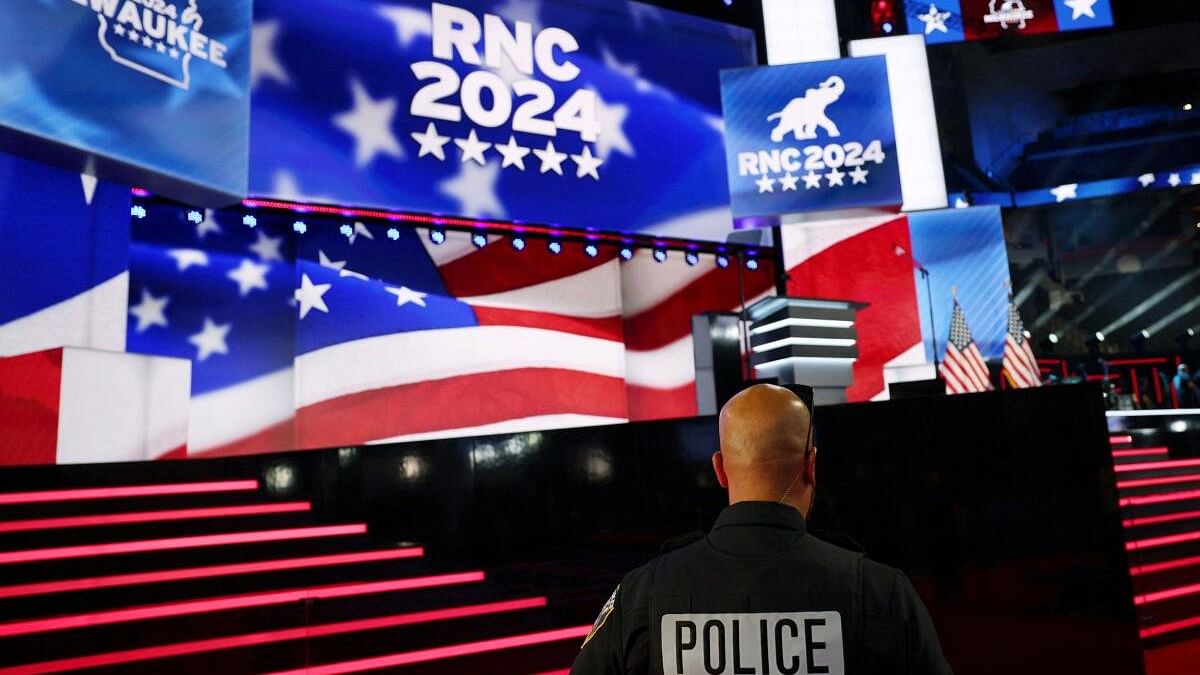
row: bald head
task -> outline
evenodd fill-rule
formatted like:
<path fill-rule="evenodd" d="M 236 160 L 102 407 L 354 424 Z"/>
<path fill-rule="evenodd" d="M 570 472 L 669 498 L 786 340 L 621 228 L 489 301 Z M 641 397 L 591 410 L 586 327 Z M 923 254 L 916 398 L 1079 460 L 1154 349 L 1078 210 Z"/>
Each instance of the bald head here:
<path fill-rule="evenodd" d="M 812 416 L 807 407 L 795 393 L 783 387 L 763 384 L 751 387 L 737 394 L 722 408 L 719 419 L 720 450 L 713 458 L 714 468 L 722 485 L 729 489 L 731 504 L 740 501 L 779 501 L 783 499 L 805 513 L 815 478 L 813 453 L 806 453 Z"/>

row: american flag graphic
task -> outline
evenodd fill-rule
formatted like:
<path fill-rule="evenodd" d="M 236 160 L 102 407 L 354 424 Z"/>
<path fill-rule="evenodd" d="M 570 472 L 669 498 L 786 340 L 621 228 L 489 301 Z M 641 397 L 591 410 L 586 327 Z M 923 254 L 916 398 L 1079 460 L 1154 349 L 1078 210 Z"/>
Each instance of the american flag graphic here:
<path fill-rule="evenodd" d="M 1010 297 L 1008 319 L 1008 327 L 1003 358 L 1003 373 L 1009 384 L 1015 388 L 1037 387 L 1041 385 L 1040 370 L 1029 340 L 1025 335 L 1024 325 L 1017 308 Z"/>
<path fill-rule="evenodd" d="M 953 394 L 980 392 L 991 390 L 992 386 L 986 362 L 975 344 L 961 306 L 956 299 L 954 303 L 949 340 L 941 367 L 941 373 L 947 384 L 947 392 Z"/>
<path fill-rule="evenodd" d="M 612 246 L 599 246 L 597 256 L 588 258 L 579 242 L 563 242 L 560 253 L 552 254 L 545 239 L 526 239 L 519 249 L 510 238 L 448 231 L 442 244 L 434 244 L 427 230 L 272 211 L 200 211 L 150 203 L 146 219 L 134 221 L 128 336 L 130 351 L 188 358 L 193 365 L 189 455 L 212 456 L 591 425 L 695 415 L 695 374 L 689 324 L 694 313 L 739 307 L 739 274 L 749 302 L 773 290 L 773 274 L 768 259 L 756 271 L 717 267 L 714 255 L 702 254 L 693 266 L 676 250 L 661 264 L 645 249 L 623 263 Z"/>

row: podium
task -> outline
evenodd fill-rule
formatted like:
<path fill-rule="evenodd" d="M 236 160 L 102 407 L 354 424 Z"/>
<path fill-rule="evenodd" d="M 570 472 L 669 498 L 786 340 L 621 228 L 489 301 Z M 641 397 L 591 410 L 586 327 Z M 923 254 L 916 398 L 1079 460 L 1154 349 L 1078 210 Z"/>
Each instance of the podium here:
<path fill-rule="evenodd" d="M 851 301 L 785 297 L 770 297 L 749 306 L 751 361 L 757 379 L 774 378 L 783 384 L 803 384 L 813 387 L 815 405 L 846 403 L 846 390 L 853 382 L 853 364 L 859 358 L 855 326 L 856 313 L 868 305 Z"/>

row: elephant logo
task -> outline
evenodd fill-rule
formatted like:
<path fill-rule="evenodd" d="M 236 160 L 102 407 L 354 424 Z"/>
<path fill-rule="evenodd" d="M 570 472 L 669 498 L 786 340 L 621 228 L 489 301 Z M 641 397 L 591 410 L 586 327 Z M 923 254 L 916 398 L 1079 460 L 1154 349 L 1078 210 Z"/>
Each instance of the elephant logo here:
<path fill-rule="evenodd" d="M 1026 29 L 1027 21 L 1035 18 L 1032 10 L 1027 9 L 1022 0 L 989 0 L 989 13 L 984 16 L 984 22 L 988 24 L 998 23 L 1002 29 L 1007 30 L 1010 25 L 1015 25 L 1020 29 Z"/>
<path fill-rule="evenodd" d="M 781 142 L 788 133 L 792 133 L 796 140 L 808 140 L 817 138 L 817 128 L 823 129 L 830 138 L 840 137 L 840 131 L 834 122 L 827 115 L 826 108 L 832 103 L 838 100 L 845 90 L 845 84 L 841 77 L 831 76 L 816 87 L 807 89 L 804 96 L 794 98 L 781 110 L 768 116 L 767 121 L 779 121 L 771 133 L 771 140 L 776 143 Z"/>

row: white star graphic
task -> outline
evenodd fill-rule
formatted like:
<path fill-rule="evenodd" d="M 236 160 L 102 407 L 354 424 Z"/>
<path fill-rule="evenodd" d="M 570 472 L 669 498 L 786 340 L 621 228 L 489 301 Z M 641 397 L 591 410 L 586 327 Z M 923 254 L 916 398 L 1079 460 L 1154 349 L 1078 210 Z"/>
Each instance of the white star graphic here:
<path fill-rule="evenodd" d="M 1196 172 L 1192 172 L 1190 183 L 1192 185 L 1200 185 L 1200 171 Z"/>
<path fill-rule="evenodd" d="M 534 35 L 538 34 L 542 27 L 539 16 L 541 5 L 540 0 L 506 0 L 503 4 L 495 8 L 494 12 L 511 21 L 523 21 L 532 25 Z"/>
<path fill-rule="evenodd" d="M 809 189 L 819 189 L 821 186 L 821 175 L 814 172 L 811 170 L 803 176 L 805 183 L 806 190 Z"/>
<path fill-rule="evenodd" d="M 598 169 L 603 162 L 603 159 L 593 156 L 589 146 L 585 145 L 581 154 L 572 154 L 571 157 L 577 165 L 576 177 L 579 178 L 590 175 L 594 180 L 599 180 Z"/>
<path fill-rule="evenodd" d="M 426 155 L 432 155 L 436 157 L 440 160 L 446 160 L 444 147 L 449 141 L 451 137 L 439 135 L 434 123 L 430 121 L 425 132 L 413 132 L 409 135 L 420 145 L 418 153 L 418 157 L 422 157 Z"/>
<path fill-rule="evenodd" d="M 361 222 L 356 221 L 353 225 L 353 229 L 351 233 L 347 238 L 350 245 L 354 245 L 358 237 L 361 236 L 369 240 L 374 240 L 374 236 L 367 226 Z"/>
<path fill-rule="evenodd" d="M 303 320 L 312 309 L 328 314 L 329 310 L 323 298 L 324 294 L 331 288 L 331 284 L 313 284 L 307 274 L 302 274 L 301 287 L 295 290 L 294 297 L 299 304 L 299 311 L 300 319 Z"/>
<path fill-rule="evenodd" d="M 533 153 L 541 160 L 540 173 L 546 173 L 549 171 L 553 171 L 559 175 L 563 175 L 561 164 L 567 158 L 567 154 L 559 152 L 555 149 L 552 140 L 548 140 L 545 149 L 534 149 Z"/>
<path fill-rule="evenodd" d="M 509 141 L 505 144 L 497 144 L 493 147 L 503 156 L 501 167 L 516 166 L 523 172 L 525 168 L 524 159 L 531 151 L 530 149 L 517 144 L 513 135 L 510 135 Z"/>
<path fill-rule="evenodd" d="M 866 184 L 869 171 L 865 170 L 862 166 L 858 166 L 848 173 L 852 180 L 852 184 Z"/>
<path fill-rule="evenodd" d="M 507 212 L 497 196 L 496 187 L 502 169 L 496 162 L 489 162 L 486 166 L 480 167 L 472 163 L 463 164 L 459 174 L 440 183 L 438 187 L 440 193 L 458 202 L 460 214 L 469 217 L 487 217 L 504 218 Z"/>
<path fill-rule="evenodd" d="M 1083 15 L 1094 19 L 1097 18 L 1093 8 L 1098 0 L 1065 0 L 1064 5 L 1072 10 L 1072 20 L 1079 20 Z"/>
<path fill-rule="evenodd" d="M 1168 184 L 1172 187 L 1178 187 L 1182 183 L 1182 179 L 1180 173 L 1170 173 L 1168 180 Z"/>
<path fill-rule="evenodd" d="M 429 11 L 406 7 L 398 7 L 385 6 L 377 8 L 378 13 L 394 25 L 398 43 L 403 48 L 408 48 L 418 35 L 432 36 L 432 26 L 431 15 Z"/>
<path fill-rule="evenodd" d="M 203 330 L 189 337 L 188 341 L 198 349 L 197 360 L 202 362 L 214 354 L 228 354 L 228 349 L 226 338 L 233 324 L 217 324 L 209 317 L 205 317 Z"/>
<path fill-rule="evenodd" d="M 391 128 L 392 123 L 397 107 L 397 99 L 393 97 L 373 100 L 360 81 L 353 77 L 350 82 L 353 101 L 352 109 L 333 117 L 334 124 L 355 139 L 355 167 L 362 168 L 370 164 L 377 154 L 382 153 L 397 158 L 402 158 L 405 154 Z"/>
<path fill-rule="evenodd" d="M 765 175 L 755 181 L 755 182 L 758 187 L 758 192 L 760 193 L 774 192 L 774 186 L 775 180 Z"/>
<path fill-rule="evenodd" d="M 927 12 L 916 17 L 925 24 L 924 34 L 929 35 L 935 30 L 945 33 L 949 31 L 944 23 L 950 18 L 951 12 L 939 12 L 935 4 L 931 3 Z"/>
<path fill-rule="evenodd" d="M 290 85 L 291 80 L 289 75 L 275 54 L 276 47 L 275 43 L 279 35 L 280 23 L 276 20 L 254 23 L 252 30 L 252 49 L 250 87 L 254 89 L 265 79 L 273 80 L 283 85 Z"/>
<path fill-rule="evenodd" d="M 213 216 L 214 213 L 212 209 L 206 209 L 202 221 L 196 224 L 196 233 L 197 239 L 202 241 L 210 233 L 218 235 L 222 233 L 222 229 Z"/>
<path fill-rule="evenodd" d="M 168 327 L 168 322 L 165 316 L 165 309 L 170 300 L 170 296 L 156 297 L 147 289 L 142 289 L 140 302 L 130 308 L 129 312 L 137 318 L 136 332 L 142 333 L 154 326 Z"/>
<path fill-rule="evenodd" d="M 332 260 L 326 255 L 322 249 L 318 249 L 319 259 L 319 265 L 324 268 L 341 271 L 346 265 L 346 261 L 336 261 Z"/>
<path fill-rule="evenodd" d="M 239 294 L 243 297 L 249 294 L 253 289 L 267 290 L 266 275 L 271 267 L 267 265 L 254 262 L 248 259 L 242 259 L 240 266 L 227 274 L 228 278 L 236 282 L 239 287 Z"/>
<path fill-rule="evenodd" d="M 1056 187 L 1050 190 L 1051 194 L 1056 198 L 1056 203 L 1061 203 L 1069 199 L 1076 199 L 1078 184 L 1065 184 Z"/>
<path fill-rule="evenodd" d="M 281 248 L 283 241 L 282 237 L 271 237 L 261 230 L 257 230 L 257 241 L 248 247 L 250 251 L 256 254 L 262 262 L 277 261 L 283 261 L 283 257 L 281 252 Z"/>
<path fill-rule="evenodd" d="M 1156 179 L 1155 175 L 1152 173 L 1145 173 L 1138 177 L 1138 181 L 1144 188 L 1148 187 L 1154 183 Z"/>
<path fill-rule="evenodd" d="M 596 154 L 603 159 L 607 160 L 610 153 L 614 150 L 629 157 L 635 157 L 637 153 L 622 129 L 629 111 L 629 106 L 620 104 L 606 104 L 599 95 L 595 93 L 596 115 L 601 128 L 596 143 Z"/>
<path fill-rule="evenodd" d="M 779 179 L 781 191 L 793 191 L 797 190 L 798 181 L 800 177 L 792 174 L 789 172 Z"/>
<path fill-rule="evenodd" d="M 476 132 L 473 128 L 466 139 L 454 139 L 454 143 L 461 149 L 461 161 L 465 163 L 472 160 L 481 166 L 485 165 L 487 161 L 484 156 L 485 151 L 492 147 L 492 143 L 479 141 Z"/>
<path fill-rule="evenodd" d="M 649 93 L 654 89 L 654 85 L 650 82 L 640 76 L 640 70 L 638 65 L 634 63 L 621 63 L 606 45 L 601 45 L 601 54 L 605 67 L 611 71 L 618 73 L 630 79 L 633 83 L 635 90 L 641 93 Z"/>
<path fill-rule="evenodd" d="M 210 263 L 206 252 L 196 249 L 172 249 L 167 252 L 167 255 L 175 259 L 177 266 L 179 272 L 185 271 L 193 266 L 206 266 Z"/>
<path fill-rule="evenodd" d="M 399 308 L 406 304 L 411 303 L 422 307 L 426 307 L 425 297 L 428 295 L 422 292 L 412 290 L 404 286 L 398 288 L 390 287 L 385 287 L 386 291 L 396 296 L 396 304 Z"/>
<path fill-rule="evenodd" d="M 836 167 L 826 174 L 825 177 L 828 181 L 829 186 L 831 187 L 835 185 L 839 186 L 843 186 L 845 173 L 840 171 Z"/>

